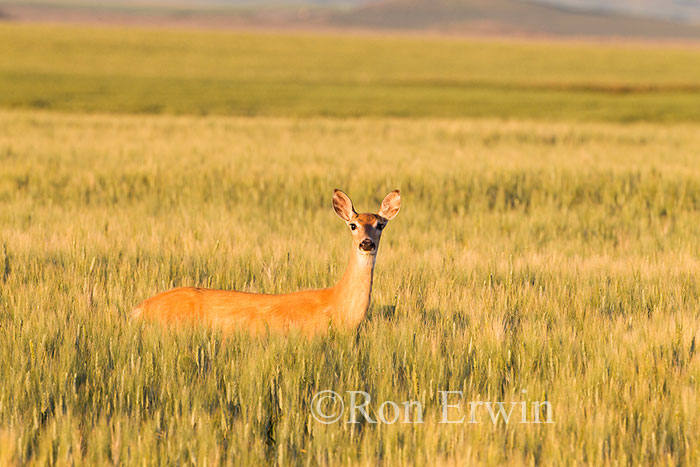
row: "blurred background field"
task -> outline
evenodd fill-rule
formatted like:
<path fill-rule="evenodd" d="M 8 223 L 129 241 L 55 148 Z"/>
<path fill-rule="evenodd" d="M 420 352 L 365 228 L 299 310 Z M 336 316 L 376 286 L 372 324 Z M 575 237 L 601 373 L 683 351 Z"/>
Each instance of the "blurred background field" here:
<path fill-rule="evenodd" d="M 241 30 L 152 27 L 39 24 L 19 20 L 0 25 L 0 343 L 0 464 L 369 464 L 630 463 L 698 464 L 700 433 L 699 389 L 700 213 L 699 49 L 691 42 L 668 43 L 467 37 L 318 30 Z M 405 206 L 386 231 L 379 251 L 372 307 L 357 333 L 316 338 L 227 336 L 205 329 L 172 331 L 127 320 L 133 306 L 153 293 L 175 286 L 190 285 L 276 293 L 331 285 L 343 271 L 349 242 L 346 230 L 329 205 L 334 187 L 346 189 L 360 210 L 373 211 L 387 191 L 400 187 Z M 425 408 L 425 425 L 318 424 L 310 414 L 312 394 L 324 390 L 367 390 L 375 401 L 420 399 Z M 440 425 L 439 390 L 464 390 L 464 401 L 551 401 L 554 425 L 492 424 L 486 416 L 480 425 Z"/>
<path fill-rule="evenodd" d="M 95 112 L 315 116 L 487 117 L 622 121 L 697 121 L 700 117 L 700 49 L 689 46 L 654 46 L 474 39 L 319 35 L 304 33 L 271 34 L 209 31 L 73 28 L 62 26 L 0 25 L 0 106 Z"/>

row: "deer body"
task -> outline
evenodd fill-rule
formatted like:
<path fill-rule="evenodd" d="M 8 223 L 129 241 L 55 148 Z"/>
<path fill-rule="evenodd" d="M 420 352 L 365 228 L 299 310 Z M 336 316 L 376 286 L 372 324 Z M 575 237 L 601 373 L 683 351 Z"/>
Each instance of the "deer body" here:
<path fill-rule="evenodd" d="M 369 307 L 377 249 L 382 230 L 388 221 L 396 216 L 400 208 L 400 198 L 398 190 L 391 193 L 384 199 L 379 214 L 356 214 L 349 197 L 337 189 L 334 193 L 333 203 L 335 211 L 348 225 L 353 235 L 353 244 L 348 265 L 343 276 L 334 287 L 316 290 L 308 290 L 285 294 L 263 294 L 189 287 L 177 288 L 154 296 L 141 303 L 134 311 L 134 317 L 175 324 L 190 322 L 219 328 L 226 332 L 241 329 L 256 333 L 297 329 L 306 334 L 314 334 L 328 330 L 329 326 L 341 329 L 354 329 L 363 320 Z"/>

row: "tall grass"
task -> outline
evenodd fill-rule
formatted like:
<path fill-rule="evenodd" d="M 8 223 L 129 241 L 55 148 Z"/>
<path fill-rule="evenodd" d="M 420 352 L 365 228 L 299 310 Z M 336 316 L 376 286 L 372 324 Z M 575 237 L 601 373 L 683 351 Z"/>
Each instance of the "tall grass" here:
<path fill-rule="evenodd" d="M 698 331 L 700 232 L 700 170 L 694 160 L 700 148 L 697 126 L 673 126 L 434 120 L 141 117 L 85 116 L 3 110 L 0 121 L 0 462 L 37 464 L 104 463 L 346 464 L 555 462 L 697 464 L 700 436 Z M 315 338 L 226 336 L 208 329 L 171 330 L 128 320 L 131 307 L 153 293 L 179 284 L 273 292 L 330 285 L 342 273 L 349 243 L 348 233 L 329 207 L 333 187 L 346 189 L 359 209 L 374 211 L 387 190 L 401 188 L 405 207 L 386 231 L 380 248 L 371 310 L 356 333 Z M 367 391 L 375 401 L 421 400 L 425 409 L 425 424 L 320 424 L 311 417 L 311 396 L 325 389 Z M 555 424 L 525 425 L 514 423 L 441 425 L 440 390 L 464 390 L 464 401 L 548 400 L 552 405 Z"/>

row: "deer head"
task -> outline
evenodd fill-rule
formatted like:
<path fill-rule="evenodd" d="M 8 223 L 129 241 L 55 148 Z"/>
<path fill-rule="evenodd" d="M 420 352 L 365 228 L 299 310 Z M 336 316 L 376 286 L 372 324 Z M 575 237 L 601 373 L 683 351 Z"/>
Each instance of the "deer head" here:
<path fill-rule="evenodd" d="M 394 190 L 387 195 L 382 202 L 378 213 L 357 213 L 350 198 L 342 190 L 335 189 L 333 196 L 333 207 L 338 216 L 346 223 L 352 234 L 354 251 L 366 255 L 376 255 L 382 232 L 389 221 L 396 217 L 400 209 L 401 201 L 399 190 Z"/>

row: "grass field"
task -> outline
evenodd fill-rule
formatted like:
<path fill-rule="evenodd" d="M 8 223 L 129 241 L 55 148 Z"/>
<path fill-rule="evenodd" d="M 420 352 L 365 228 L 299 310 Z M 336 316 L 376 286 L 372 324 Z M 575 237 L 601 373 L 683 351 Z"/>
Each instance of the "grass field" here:
<path fill-rule="evenodd" d="M 700 126 L 696 123 L 621 123 L 612 106 L 600 121 L 582 122 L 570 90 L 555 92 L 572 109 L 568 119 L 430 118 L 391 118 L 392 95 L 374 103 L 369 117 L 343 119 L 318 116 L 329 103 L 299 101 L 313 110 L 306 116 L 275 94 L 252 96 L 268 116 L 114 115 L 139 110 L 130 86 L 157 87 L 161 75 L 201 90 L 220 71 L 198 53 L 222 47 L 214 33 L 189 33 L 192 40 L 175 47 L 175 33 L 133 32 L 134 49 L 100 49 L 100 40 L 117 40 L 117 31 L 74 30 L 66 38 L 96 36 L 80 50 L 61 45 L 56 29 L 47 28 L 43 47 L 8 52 L 7 39 L 27 45 L 40 27 L 2 27 L 2 83 L 16 92 L 0 95 L 0 288 L 0 464 L 237 464 L 387 464 L 542 463 L 697 464 L 700 460 L 699 356 L 700 256 Z M 402 189 L 403 209 L 386 230 L 378 257 L 372 307 L 356 333 L 314 338 L 227 336 L 205 329 L 166 330 L 127 319 L 133 306 L 155 292 L 182 284 L 273 293 L 329 285 L 343 272 L 350 235 L 330 207 L 333 187 L 346 189 L 359 209 L 374 211 L 389 189 Z M 374 401 L 421 401 L 425 424 L 320 424 L 310 413 L 313 394 L 325 390 L 368 392 Z M 554 424 L 493 423 L 482 413 L 481 424 L 441 424 L 440 390 L 464 390 L 464 401 L 550 401 Z M 633 49 L 624 51 L 673 65 L 642 76 L 620 67 L 599 82 L 668 85 L 692 81 L 685 50 Z M 591 83 L 596 75 L 570 71 L 553 55 L 548 66 L 520 78 L 494 65 L 479 78 L 486 82 Z M 262 75 L 274 83 L 305 80 L 332 81 L 334 66 L 307 69 L 297 62 L 274 69 L 221 71 L 223 83 L 236 81 L 229 73 L 250 74 L 250 84 L 266 90 Z M 171 112 L 220 113 L 204 99 L 180 100 L 157 111 Z M 500 47 L 545 52 L 573 46 L 445 42 L 445 47 Z M 43 63 L 36 58 L 72 54 L 93 54 L 99 65 Z M 133 79 L 115 80 L 113 95 L 90 94 L 91 85 L 131 68 Z M 291 48 L 288 37 L 244 35 L 252 47 Z M 184 47 L 192 47 L 183 56 L 202 64 L 184 70 L 169 61 Z M 69 99 L 47 83 L 60 74 L 76 93 Z M 54 111 L 32 109 L 31 93 L 44 92 Z M 170 50 L 162 62 L 145 71 L 149 49 Z M 371 39 L 329 38 L 357 48 Z M 419 41 L 395 39 L 396 49 L 419 47 Z M 587 53 L 604 55 L 618 50 L 580 46 Z M 431 76 L 451 80 L 460 75 L 456 69 Z M 684 120 L 676 107 L 662 120 Z M 371 88 L 384 74 L 377 71 L 366 80 Z M 15 77 L 41 75 L 32 86 Z M 404 71 L 407 80 L 421 71 Z M 527 90 L 537 100 L 539 87 Z"/>
<path fill-rule="evenodd" d="M 220 32 L 82 28 L 0 25 L 0 106 L 94 112 L 314 116 L 490 117 L 617 121 L 700 121 L 700 52 L 699 48 L 540 42 L 527 43 L 429 38 L 361 37 L 300 34 L 281 35 Z"/>

